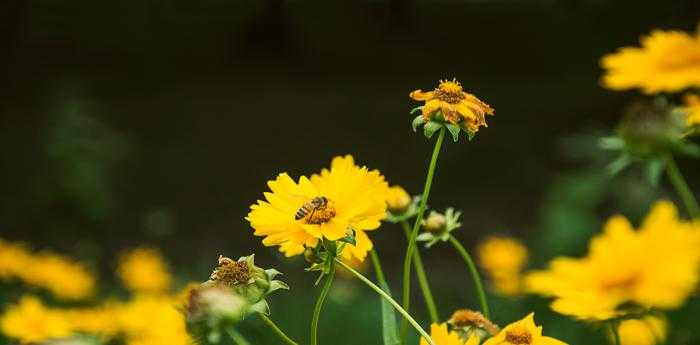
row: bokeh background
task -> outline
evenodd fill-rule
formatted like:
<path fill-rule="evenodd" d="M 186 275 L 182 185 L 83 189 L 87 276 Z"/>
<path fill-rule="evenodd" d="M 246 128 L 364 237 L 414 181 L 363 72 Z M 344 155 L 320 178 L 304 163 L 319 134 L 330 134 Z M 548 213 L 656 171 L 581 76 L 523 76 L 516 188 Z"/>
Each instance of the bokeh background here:
<path fill-rule="evenodd" d="M 614 93 L 600 88 L 598 59 L 655 28 L 694 30 L 700 15 L 700 1 L 667 0 L 425 1 L 395 0 L 349 1 L 214 0 L 82 1 L 11 0 L 0 4 L 1 75 L 0 130 L 0 237 L 71 255 L 91 264 L 101 276 L 100 287 L 106 296 L 115 287 L 114 269 L 119 251 L 144 244 L 161 249 L 180 282 L 206 279 L 219 253 L 236 257 L 254 252 L 261 267 L 278 267 L 293 290 L 272 296 L 273 317 L 296 339 L 307 339 L 308 320 L 318 289 L 314 288 L 315 274 L 303 273 L 303 259 L 285 260 L 274 249 L 263 247 L 243 218 L 266 189 L 265 182 L 284 170 L 295 176 L 313 173 L 328 165 L 333 155 L 351 153 L 359 163 L 381 170 L 390 181 L 418 194 L 432 145 L 411 131 L 409 110 L 417 105 L 407 97 L 412 89 L 432 89 L 439 78 L 458 78 L 466 88 L 493 106 L 497 112 L 473 142 L 447 143 L 440 161 L 430 204 L 438 208 L 453 206 L 464 212 L 463 227 L 456 235 L 471 248 L 487 234 L 511 234 L 524 240 L 531 249 L 531 268 L 558 254 L 583 254 L 587 240 L 610 214 L 623 213 L 637 222 L 654 199 L 675 197 L 664 185 L 652 186 L 634 168 L 612 179 L 603 168 L 610 158 L 596 148 L 596 136 L 611 132 L 634 93 Z M 380 344 L 379 300 L 363 287 L 349 280 L 338 282 L 320 323 L 322 344 Z M 451 248 L 439 245 L 423 254 L 443 318 L 454 308 L 478 306 L 461 260 Z M 594 331 L 548 311 L 545 301 L 534 298 L 510 300 L 493 296 L 496 322 L 507 323 L 533 309 L 549 334 L 574 344 L 601 343 Z M 372 237 L 396 291 L 406 242 L 400 229 L 389 224 Z M 690 344 L 699 340 L 683 330 L 700 311 L 700 303 L 695 301 L 671 317 L 679 331 L 671 343 Z M 277 342 L 253 319 L 244 325 L 244 332 L 261 345 Z M 700 176 L 696 162 L 679 162 L 692 188 Z M 418 316 L 428 320 L 419 296 L 415 295 Z M 0 298 L 10 300 L 17 296 L 4 292 Z"/>

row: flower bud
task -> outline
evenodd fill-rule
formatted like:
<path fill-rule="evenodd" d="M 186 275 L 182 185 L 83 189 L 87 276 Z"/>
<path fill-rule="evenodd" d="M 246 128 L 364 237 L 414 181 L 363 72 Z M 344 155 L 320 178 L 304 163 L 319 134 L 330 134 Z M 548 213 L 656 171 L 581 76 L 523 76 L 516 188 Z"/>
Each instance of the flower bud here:
<path fill-rule="evenodd" d="M 412 202 L 412 197 L 400 186 L 396 185 L 391 187 L 390 187 L 386 197 L 386 201 L 388 209 L 391 213 L 395 214 L 399 214 L 403 213 L 408 209 Z"/>
<path fill-rule="evenodd" d="M 446 225 L 447 221 L 446 217 L 440 213 L 435 211 L 431 211 L 429 215 L 423 222 L 423 228 L 427 231 L 431 233 L 439 233 L 443 231 Z"/>

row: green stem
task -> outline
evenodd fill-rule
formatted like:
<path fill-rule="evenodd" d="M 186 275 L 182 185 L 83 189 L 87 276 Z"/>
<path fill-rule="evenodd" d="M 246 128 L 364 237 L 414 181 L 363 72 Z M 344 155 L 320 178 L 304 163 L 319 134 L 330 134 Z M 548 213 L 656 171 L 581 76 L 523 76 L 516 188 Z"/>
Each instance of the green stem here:
<path fill-rule="evenodd" d="M 411 324 L 422 337 L 426 339 L 430 345 L 436 345 L 432 339 L 422 327 L 409 315 L 407 311 L 402 308 L 394 299 L 385 292 L 378 286 L 358 272 L 343 262 L 336 258 L 335 261 L 341 266 L 347 270 L 357 278 L 367 285 L 378 294 L 392 305 L 399 314 Z"/>
<path fill-rule="evenodd" d="M 437 161 L 445 134 L 444 126 L 440 131 L 434 147 L 425 182 L 424 187 L 414 225 L 408 240 L 408 244 L 403 263 L 403 286 L 402 305 L 404 310 L 410 310 L 411 271 L 411 263 L 416 244 L 415 240 L 422 221 L 436 168 Z M 401 337 L 404 341 L 407 327 L 406 321 L 402 321 L 401 326 Z"/>
<path fill-rule="evenodd" d="M 330 270 L 327 276 L 319 296 L 316 302 L 313 313 L 311 324 L 311 345 L 318 345 L 317 337 L 318 331 L 318 324 L 321 310 L 330 289 L 334 277 L 335 271 L 335 260 L 330 262 Z"/>
<path fill-rule="evenodd" d="M 613 337 L 614 345 L 621 345 L 621 342 L 619 332 L 619 322 L 615 321 L 610 321 L 609 324 Z"/>
<path fill-rule="evenodd" d="M 370 250 L 370 255 L 377 279 L 380 284 L 380 286 L 388 286 L 388 282 L 387 282 L 381 266 L 380 260 L 378 256 L 378 255 L 374 249 Z"/>
<path fill-rule="evenodd" d="M 674 159 L 670 156 L 667 158 L 666 171 L 670 181 L 683 201 L 690 215 L 693 219 L 700 218 L 700 207 L 693 193 L 680 171 Z"/>
<path fill-rule="evenodd" d="M 481 279 L 475 264 L 473 260 L 468 252 L 456 238 L 452 235 L 450 235 L 449 240 L 450 242 L 460 254 L 467 265 L 475 285 L 479 300 L 481 309 L 482 312 L 487 319 L 491 318 L 486 296 Z"/>
<path fill-rule="evenodd" d="M 432 322 L 436 324 L 439 320 L 438 312 L 434 300 L 424 267 L 421 255 L 419 250 L 415 250 L 413 254 L 413 262 L 416 272 L 421 290 Z M 410 230 L 409 225 L 406 221 L 402 221 L 401 224 L 407 239 L 410 239 Z"/>
<path fill-rule="evenodd" d="M 275 324 L 273 320 L 272 320 L 266 315 L 262 313 L 259 313 L 260 318 L 288 345 L 299 345 L 289 337 Z"/>
<path fill-rule="evenodd" d="M 233 328 L 227 328 L 227 332 L 228 334 L 234 342 L 235 344 L 240 345 L 251 345 L 238 331 Z"/>

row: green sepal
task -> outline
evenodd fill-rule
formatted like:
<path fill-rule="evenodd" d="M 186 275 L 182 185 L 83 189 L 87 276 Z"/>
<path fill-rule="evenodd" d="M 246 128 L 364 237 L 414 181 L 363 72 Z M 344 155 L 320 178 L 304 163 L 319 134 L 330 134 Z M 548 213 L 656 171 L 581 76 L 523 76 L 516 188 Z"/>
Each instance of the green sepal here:
<path fill-rule="evenodd" d="M 423 106 L 419 106 L 417 107 L 416 107 L 410 110 L 410 114 L 412 115 L 416 113 L 417 111 L 422 110 Z"/>
<path fill-rule="evenodd" d="M 436 131 L 443 127 L 443 124 L 431 120 L 424 125 L 424 134 L 426 138 L 430 139 Z"/>
<path fill-rule="evenodd" d="M 346 244 L 356 245 L 356 242 L 355 231 L 351 229 L 350 233 L 348 233 L 348 235 L 340 239 L 338 239 L 339 242 L 348 243 Z"/>
<path fill-rule="evenodd" d="M 471 141 L 475 136 L 476 134 L 477 133 L 469 130 L 465 130 L 465 131 L 467 135 L 468 140 Z"/>
<path fill-rule="evenodd" d="M 412 122 L 412 128 L 414 132 L 416 132 L 418 127 L 422 124 L 424 123 L 422 114 L 421 116 L 420 114 L 419 116 L 415 117 Z"/>
<path fill-rule="evenodd" d="M 453 138 L 453 141 L 456 142 L 459 140 L 459 134 L 461 130 L 461 128 L 457 125 L 450 123 L 446 123 L 445 126 L 451 134 Z"/>
<path fill-rule="evenodd" d="M 265 299 L 263 299 L 258 302 L 254 304 L 251 305 L 249 310 L 251 314 L 254 313 L 259 313 L 270 316 L 270 310 L 269 305 Z"/>
<path fill-rule="evenodd" d="M 629 155 L 623 154 L 616 159 L 612 162 L 606 167 L 607 172 L 611 175 L 616 175 L 627 167 L 632 163 L 632 160 Z"/>
<path fill-rule="evenodd" d="M 665 167 L 666 163 L 665 159 L 658 158 L 652 160 L 646 165 L 645 174 L 650 184 L 654 186 L 658 186 L 660 181 L 661 175 Z"/>

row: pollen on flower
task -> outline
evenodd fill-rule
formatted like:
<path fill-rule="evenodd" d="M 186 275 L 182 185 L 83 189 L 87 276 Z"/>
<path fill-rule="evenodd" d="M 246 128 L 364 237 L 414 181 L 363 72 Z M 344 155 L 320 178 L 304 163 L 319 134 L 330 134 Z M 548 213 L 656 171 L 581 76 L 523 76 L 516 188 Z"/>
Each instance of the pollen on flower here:
<path fill-rule="evenodd" d="M 528 332 L 524 330 L 514 330 L 506 332 L 505 341 L 514 345 L 527 345 L 532 344 L 532 335 Z"/>
<path fill-rule="evenodd" d="M 220 255 L 218 263 L 220 263 L 211 275 L 209 279 L 228 285 L 237 285 L 247 283 L 250 279 L 250 271 L 247 262 L 243 261 L 235 261 L 229 258 Z"/>
<path fill-rule="evenodd" d="M 308 215 L 304 219 L 305 224 L 312 224 L 316 225 L 325 223 L 331 220 L 336 214 L 336 209 L 331 205 L 327 205 L 317 209 Z"/>

